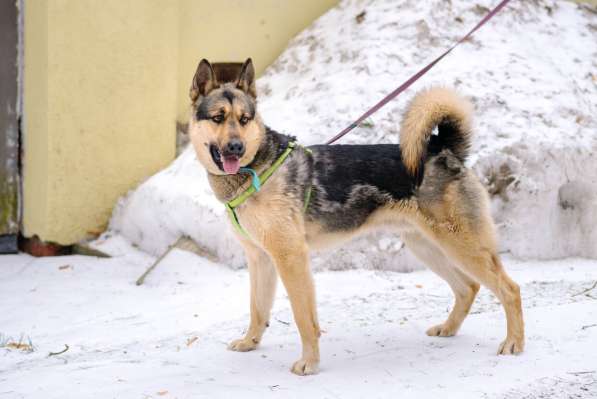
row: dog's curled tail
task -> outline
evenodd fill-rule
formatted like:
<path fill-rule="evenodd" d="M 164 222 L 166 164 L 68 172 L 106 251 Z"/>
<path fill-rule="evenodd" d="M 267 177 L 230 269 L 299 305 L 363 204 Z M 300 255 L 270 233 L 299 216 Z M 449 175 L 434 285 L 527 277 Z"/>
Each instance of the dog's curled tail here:
<path fill-rule="evenodd" d="M 402 121 L 400 133 L 400 144 L 402 160 L 408 172 L 414 176 L 418 176 L 421 165 L 425 160 L 433 131 L 437 126 L 438 130 L 438 136 L 433 138 L 432 146 L 437 153 L 444 148 L 450 149 L 456 157 L 463 162 L 466 158 L 470 147 L 472 106 L 469 102 L 454 91 L 446 88 L 434 87 L 423 91 L 417 94 L 408 106 Z"/>

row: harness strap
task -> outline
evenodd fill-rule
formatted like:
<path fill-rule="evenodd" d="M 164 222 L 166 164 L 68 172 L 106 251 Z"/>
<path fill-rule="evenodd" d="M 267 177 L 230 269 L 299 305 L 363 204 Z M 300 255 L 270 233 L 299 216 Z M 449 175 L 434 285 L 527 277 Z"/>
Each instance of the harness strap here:
<path fill-rule="evenodd" d="M 262 173 L 259 177 L 260 185 L 264 185 L 271 176 L 282 164 L 288 156 L 295 148 L 295 142 L 290 142 L 287 148 L 282 154 L 272 165 L 272 166 Z M 237 197 L 225 204 L 233 209 L 237 207 L 243 203 L 251 196 L 256 192 L 255 186 L 253 185 L 246 190 Z"/>
<path fill-rule="evenodd" d="M 305 213 L 307 210 L 311 199 L 312 189 L 312 185 L 309 185 L 309 186 L 305 194 L 303 210 Z"/>
<path fill-rule="evenodd" d="M 297 146 L 296 142 L 290 142 L 287 148 L 273 164 L 268 169 L 258 176 L 254 170 L 249 168 L 241 168 L 241 171 L 251 173 L 252 177 L 252 185 L 242 193 L 235 198 L 225 203 L 226 209 L 232 223 L 238 232 L 248 238 L 251 238 L 246 231 L 241 225 L 237 215 L 235 209 L 242 204 L 251 196 L 260 189 L 273 174 L 284 162 L 290 154 Z M 312 186 L 309 187 L 305 195 L 305 199 L 304 212 L 307 209 L 310 201 Z M 304 151 L 310 155 L 312 155 L 312 151 L 310 149 L 300 146 Z"/>

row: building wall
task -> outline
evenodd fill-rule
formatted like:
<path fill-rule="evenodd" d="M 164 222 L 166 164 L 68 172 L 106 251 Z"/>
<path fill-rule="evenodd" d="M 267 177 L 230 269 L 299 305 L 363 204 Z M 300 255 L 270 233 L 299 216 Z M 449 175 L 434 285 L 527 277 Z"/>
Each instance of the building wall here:
<path fill-rule="evenodd" d="M 26 2 L 25 7 L 24 155 L 24 192 L 23 227 L 25 236 L 37 235 L 43 240 L 66 244 L 73 243 L 96 233 L 104 228 L 117 198 L 143 179 L 168 164 L 175 152 L 176 79 L 177 65 L 178 17 L 178 6 L 176 2 L 140 0 L 37 0 Z"/>
<path fill-rule="evenodd" d="M 49 163 L 48 142 L 48 46 L 48 9 L 46 1 L 28 2 L 25 8 L 24 40 L 25 44 L 24 55 L 24 75 L 23 102 L 24 114 L 22 122 L 23 167 L 22 171 L 23 199 L 23 233 L 28 236 L 34 234 L 47 237 L 45 229 L 48 210 L 48 179 L 47 172 Z"/>
<path fill-rule="evenodd" d="M 179 43 L 178 120 L 184 123 L 188 118 L 189 102 L 188 93 L 192 77 L 200 60 L 205 58 L 212 62 L 243 62 L 248 56 L 252 58 L 258 76 L 283 51 L 289 40 L 310 24 L 315 19 L 336 4 L 339 0 L 223 0 L 216 2 L 208 0 L 180 0 L 181 11 L 179 18 L 180 39 Z"/>
<path fill-rule="evenodd" d="M 198 0 L 25 0 L 24 132 L 23 187 L 23 235 L 67 245 L 97 234 L 104 229 L 117 199 L 145 178 L 167 165 L 175 156 L 175 121 L 187 121 L 188 88 L 198 61 L 203 57 L 215 61 L 242 61 L 251 55 L 260 73 L 283 49 L 287 41 L 336 2 L 331 0 L 286 1 L 280 0 L 224 0 L 219 2 Z"/>

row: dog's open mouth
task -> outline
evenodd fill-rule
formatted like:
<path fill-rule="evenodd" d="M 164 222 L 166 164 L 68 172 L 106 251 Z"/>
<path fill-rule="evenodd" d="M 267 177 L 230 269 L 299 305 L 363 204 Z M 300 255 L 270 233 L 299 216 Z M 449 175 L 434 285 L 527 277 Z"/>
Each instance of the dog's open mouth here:
<path fill-rule="evenodd" d="M 212 144 L 210 147 L 210 151 L 212 158 L 214 162 L 218 167 L 221 170 L 228 174 L 237 174 L 240 168 L 240 158 L 236 155 L 223 155 L 217 147 L 217 146 Z"/>
<path fill-rule="evenodd" d="M 232 156 L 224 156 L 223 163 L 223 167 L 224 171 L 228 174 L 237 174 L 240 168 L 240 162 L 239 157 L 235 155 L 230 155 Z"/>

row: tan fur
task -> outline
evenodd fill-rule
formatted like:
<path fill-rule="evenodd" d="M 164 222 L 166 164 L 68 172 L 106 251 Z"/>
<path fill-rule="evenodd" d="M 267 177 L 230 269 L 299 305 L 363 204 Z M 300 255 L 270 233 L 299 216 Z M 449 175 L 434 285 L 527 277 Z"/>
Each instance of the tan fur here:
<path fill-rule="evenodd" d="M 211 66 L 207 60 L 201 60 L 193 78 L 191 86 L 189 90 L 189 95 L 193 104 L 196 103 L 200 96 L 203 96 L 218 86 L 218 83 L 214 72 Z"/>
<path fill-rule="evenodd" d="M 449 117 L 459 125 L 459 129 L 468 141 L 471 131 L 471 104 L 449 89 L 436 87 L 418 93 L 408 106 L 401 125 L 400 136 L 400 143 L 403 162 L 410 173 L 416 174 L 421 160 L 425 154 L 428 140 L 434 129 L 443 119 Z"/>
<path fill-rule="evenodd" d="M 409 249 L 433 271 L 448 282 L 455 295 L 455 304 L 447 320 L 428 329 L 427 335 L 446 337 L 455 335 L 468 313 L 481 283 L 489 288 L 503 304 L 507 319 L 507 336 L 498 349 L 499 354 L 518 354 L 524 349 L 524 329 L 519 287 L 508 277 L 498 257 L 493 224 L 489 215 L 488 198 L 480 183 L 475 179 L 466 183 L 476 189 L 480 199 L 477 204 L 482 210 L 478 220 L 470 220 L 467 199 L 460 196 L 456 181 L 446 188 L 443 200 L 437 203 L 424 203 L 416 200 L 400 201 L 375 212 L 362 227 L 351 232 L 327 234 L 315 223 L 305 223 L 302 212 L 295 199 L 289 197 L 284 190 L 285 172 L 283 167 L 259 194 L 252 197 L 238 209 L 238 216 L 251 238 L 239 237 L 248 259 L 251 278 L 251 323 L 245 337 L 230 344 L 230 349 L 241 351 L 255 349 L 261 339 L 269 314 L 274 285 L 259 281 L 271 281 L 272 271 L 270 262 L 263 254 L 268 254 L 280 276 L 288 293 L 303 345 L 303 356 L 292 367 L 293 372 L 302 375 L 317 372 L 319 357 L 319 331 L 313 282 L 308 263 L 308 250 L 338 244 L 379 227 L 392 227 L 401 232 L 403 240 Z"/>
<path fill-rule="evenodd" d="M 284 170 L 280 169 L 262 190 L 237 209 L 237 213 L 250 237 L 248 238 L 237 234 L 244 248 L 249 264 L 252 286 L 251 290 L 252 304 L 255 297 L 257 303 L 263 303 L 262 308 L 251 305 L 251 323 L 247 334 L 243 339 L 231 342 L 230 350 L 250 350 L 255 348 L 260 339 L 268 319 L 271 306 L 270 298 L 273 294 L 272 289 L 265 283 L 266 289 L 253 286 L 263 273 L 269 274 L 267 261 L 261 256 L 261 264 L 256 264 L 257 257 L 255 253 L 261 251 L 269 256 L 284 285 L 289 297 L 295 321 L 298 327 L 303 347 L 303 355 L 291 368 L 294 373 L 302 375 L 318 373 L 319 347 L 318 340 L 320 332 L 317 316 L 315 298 L 315 289 L 309 265 L 308 254 L 309 249 L 306 241 L 302 211 L 293 199 L 287 196 L 284 191 Z"/>
<path fill-rule="evenodd" d="M 432 327 L 427 330 L 427 335 L 432 336 L 439 336 L 446 337 L 455 335 L 468 313 L 480 286 L 472 279 L 464 273 L 445 256 L 439 247 L 416 231 L 416 230 L 402 234 L 402 238 L 406 246 L 425 264 L 433 271 L 444 279 L 450 285 L 455 296 L 455 304 L 447 320 L 443 323 Z"/>
<path fill-rule="evenodd" d="M 240 166 L 246 166 L 252 161 L 263 139 L 264 132 L 263 123 L 257 115 L 254 120 L 243 126 L 238 123 L 238 119 L 242 116 L 242 112 L 237 103 L 232 105 L 226 101 L 221 101 L 215 104 L 213 112 L 215 113 L 221 109 L 224 109 L 225 122 L 219 125 L 215 125 L 207 120 L 198 121 L 193 118 L 190 118 L 188 132 L 191 141 L 195 149 L 199 160 L 211 174 L 220 175 L 225 175 L 213 162 L 209 150 L 210 143 L 215 143 L 221 147 L 231 139 L 233 135 L 241 136 L 247 150 L 240 160 Z"/>
<path fill-rule="evenodd" d="M 255 349 L 260 341 L 265 329 L 269 324 L 270 311 L 272 307 L 276 289 L 277 281 L 277 275 L 273 264 L 269 256 L 261 249 L 250 242 L 243 237 L 241 237 L 247 260 L 251 281 L 251 295 L 250 300 L 251 318 L 250 325 L 244 338 L 234 341 L 229 344 L 229 349 L 237 351 L 247 351 Z"/>
<path fill-rule="evenodd" d="M 477 204 L 481 210 L 478 220 L 471 220 L 467 211 L 467 199 L 460 196 L 456 186 L 459 182 L 454 182 L 446 189 L 444 199 L 441 206 L 437 208 L 420 209 L 422 218 L 415 215 L 413 221 L 417 228 L 419 234 L 439 248 L 449 262 L 468 278 L 468 280 L 461 276 L 459 284 L 468 284 L 469 288 L 462 290 L 463 299 L 458 299 L 457 287 L 455 291 L 457 300 L 453 312 L 446 323 L 453 324 L 456 329 L 468 311 L 476 290 L 470 281 L 484 285 L 496 295 L 505 309 L 507 321 L 507 336 L 498 349 L 498 354 L 514 354 L 522 352 L 524 348 L 524 327 L 519 286 L 506 274 L 498 255 L 494 227 L 490 215 L 487 193 L 471 172 L 468 178 L 468 184 L 475 187 L 479 196 Z M 442 276 L 455 288 L 451 277 Z M 450 266 L 446 264 L 443 269 L 450 270 Z"/>
<path fill-rule="evenodd" d="M 403 214 L 396 212 L 396 208 L 405 206 L 408 202 L 404 202 L 399 205 L 396 204 L 378 209 L 371 215 L 363 225 L 356 229 L 350 231 L 340 232 L 326 232 L 323 226 L 316 221 L 306 222 L 306 239 L 311 250 L 323 250 L 339 246 L 347 242 L 356 237 L 370 233 L 380 228 L 384 227 L 397 232 L 403 231 L 405 226 L 407 226 L 407 221 Z"/>
<path fill-rule="evenodd" d="M 261 189 L 235 210 L 248 237 L 236 233 L 246 255 L 251 280 L 250 325 L 244 337 L 230 343 L 229 350 L 248 351 L 257 347 L 268 324 L 276 286 L 276 275 L 280 276 L 288 294 L 302 343 L 302 357 L 292 365 L 291 371 L 302 376 L 318 372 L 320 330 L 317 317 L 314 283 L 309 266 L 309 250 L 337 244 L 380 227 L 392 228 L 401 233 L 408 248 L 449 284 L 455 295 L 454 306 L 446 321 L 428 329 L 426 334 L 434 336 L 452 336 L 457 332 L 468 313 L 481 283 L 499 298 L 506 312 L 507 334 L 498 351 L 502 355 L 522 352 L 524 345 L 524 329 L 519 287 L 506 274 L 499 259 L 493 223 L 489 211 L 489 201 L 485 190 L 473 173 L 448 155 L 444 155 L 445 165 L 436 167 L 433 158 L 427 161 L 422 182 L 413 196 L 406 200 L 391 202 L 373 212 L 359 228 L 339 233 L 328 233 L 318 221 L 305 218 L 301 198 L 295 198 L 287 188 L 288 165 L 281 166 Z M 459 131 L 470 134 L 469 105 L 447 89 L 434 89 L 418 94 L 409 107 L 402 126 L 401 141 L 403 161 L 412 173 L 416 173 L 425 151 L 426 142 L 435 124 L 447 115 L 460 124 Z M 239 175 L 225 176 L 216 166 L 209 152 L 209 143 L 225 144 L 232 133 L 240 134 L 247 147 L 247 153 L 241 159 L 241 166 L 250 163 L 264 138 L 264 127 L 258 116 L 244 127 L 226 123 L 218 125 L 205 120 L 197 121 L 191 118 L 189 132 L 199 160 L 209 172 L 209 180 L 216 197 L 225 203 L 249 187 L 251 181 Z M 224 109 L 227 118 L 237 120 L 239 116 L 234 104 L 215 102 L 214 108 Z M 452 180 L 444 178 L 447 169 L 459 171 L 458 178 Z M 254 168 L 259 174 L 270 165 L 255 164 Z M 250 92 L 252 83 L 247 81 L 244 89 Z M 197 87 L 204 87 L 200 81 Z"/>

